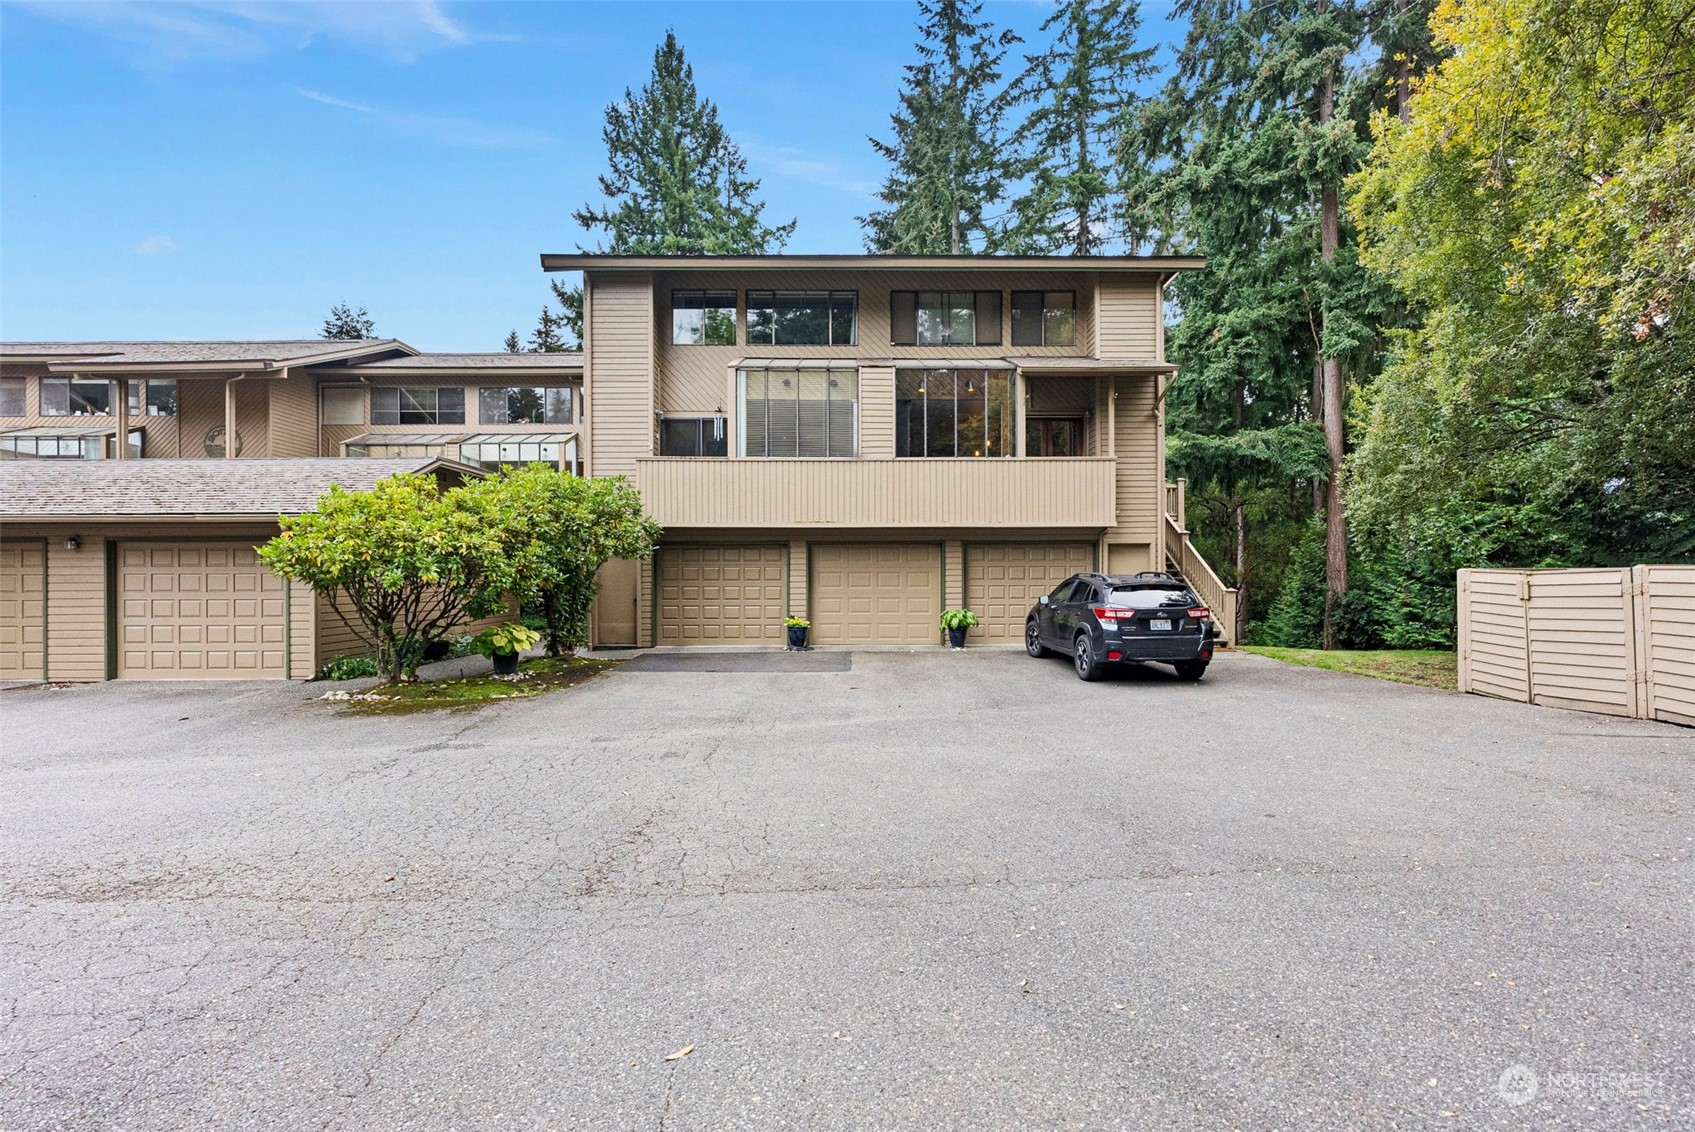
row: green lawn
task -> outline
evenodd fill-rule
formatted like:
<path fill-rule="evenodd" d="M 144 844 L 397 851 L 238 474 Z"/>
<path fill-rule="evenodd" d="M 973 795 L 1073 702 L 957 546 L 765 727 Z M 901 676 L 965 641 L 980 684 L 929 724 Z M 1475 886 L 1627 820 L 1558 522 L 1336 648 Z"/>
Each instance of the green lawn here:
<path fill-rule="evenodd" d="M 459 709 L 480 707 L 497 701 L 531 697 L 582 683 L 617 665 L 619 661 L 573 658 L 544 658 L 523 662 L 518 678 L 498 678 L 490 674 L 453 679 L 377 685 L 361 692 L 330 692 L 325 697 L 344 703 L 355 713 L 371 715 L 398 714 L 441 709 Z"/>
<path fill-rule="evenodd" d="M 1457 654 L 1451 651 L 1431 650 L 1328 650 L 1244 646 L 1239 650 L 1286 662 L 1448 690 L 1457 689 Z"/>

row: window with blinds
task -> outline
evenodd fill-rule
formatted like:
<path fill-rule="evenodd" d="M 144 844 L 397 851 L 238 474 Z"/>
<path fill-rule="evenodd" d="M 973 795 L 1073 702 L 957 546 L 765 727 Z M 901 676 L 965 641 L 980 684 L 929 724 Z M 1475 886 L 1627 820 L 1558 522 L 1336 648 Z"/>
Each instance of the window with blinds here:
<path fill-rule="evenodd" d="M 852 458 L 857 455 L 857 420 L 858 370 L 812 368 L 808 369 L 746 369 L 738 371 L 741 404 L 740 455 L 750 457 Z"/>

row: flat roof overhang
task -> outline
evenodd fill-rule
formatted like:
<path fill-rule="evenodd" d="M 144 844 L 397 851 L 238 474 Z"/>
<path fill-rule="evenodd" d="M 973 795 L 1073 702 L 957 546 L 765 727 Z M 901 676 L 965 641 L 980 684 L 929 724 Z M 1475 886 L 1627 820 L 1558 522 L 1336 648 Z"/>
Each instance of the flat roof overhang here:
<path fill-rule="evenodd" d="M 542 254 L 540 260 L 543 271 L 616 270 L 667 271 L 746 271 L 776 269 L 813 269 L 900 270 L 933 269 L 1024 272 L 1049 271 L 1170 274 L 1178 271 L 1199 270 L 1207 266 L 1204 256 L 1039 256 L 951 255 L 918 256 L 851 254 L 842 255 L 666 256 L 586 253 Z"/>

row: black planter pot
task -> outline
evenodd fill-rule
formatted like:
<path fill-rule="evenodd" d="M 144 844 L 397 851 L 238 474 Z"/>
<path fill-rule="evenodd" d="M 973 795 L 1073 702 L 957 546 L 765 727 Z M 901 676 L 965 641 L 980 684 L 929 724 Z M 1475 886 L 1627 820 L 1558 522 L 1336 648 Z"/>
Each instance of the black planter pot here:
<path fill-rule="evenodd" d="M 494 675 L 514 675 L 518 672 L 520 656 L 517 652 L 509 653 L 495 653 L 492 657 Z"/>
<path fill-rule="evenodd" d="M 967 628 L 964 627 L 948 628 L 948 635 L 950 647 L 957 649 L 963 648 L 965 644 L 967 632 Z"/>
<path fill-rule="evenodd" d="M 807 643 L 808 627 L 788 627 L 787 631 L 788 647 L 792 649 L 804 649 Z"/>

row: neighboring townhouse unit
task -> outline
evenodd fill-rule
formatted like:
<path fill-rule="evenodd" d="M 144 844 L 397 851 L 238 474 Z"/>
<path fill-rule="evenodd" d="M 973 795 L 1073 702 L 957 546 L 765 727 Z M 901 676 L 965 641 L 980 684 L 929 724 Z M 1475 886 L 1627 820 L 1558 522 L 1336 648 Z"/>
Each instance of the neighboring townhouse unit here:
<path fill-rule="evenodd" d="M 587 461 L 594 475 L 628 475 L 666 532 L 652 563 L 610 563 L 592 624 L 599 646 L 780 644 L 784 615 L 806 616 L 818 645 L 936 643 L 942 608 L 968 606 L 983 620 L 980 640 L 1017 643 L 1029 605 L 1074 571 L 1180 568 L 1230 627 L 1234 599 L 1195 553 L 1182 526 L 1181 492 L 1164 481 L 1163 397 L 1175 368 L 1164 357 L 1163 289 L 1176 272 L 1203 266 L 1199 259 L 843 256 L 654 257 L 543 255 L 543 269 L 583 271 Z"/>
<path fill-rule="evenodd" d="M 429 471 L 452 482 L 505 464 L 541 460 L 580 473 L 583 406 L 580 357 L 574 355 L 422 354 L 398 341 L 331 342 L 313 340 L 269 342 L 0 343 L 0 680 L 76 681 L 123 677 L 200 678 L 308 677 L 328 658 L 369 650 L 322 598 L 293 588 L 261 568 L 252 547 L 276 534 L 278 515 L 306 512 L 333 483 L 357 490 L 398 471 Z"/>

